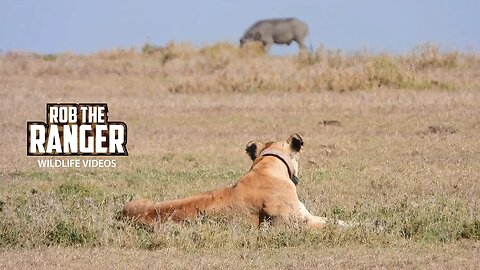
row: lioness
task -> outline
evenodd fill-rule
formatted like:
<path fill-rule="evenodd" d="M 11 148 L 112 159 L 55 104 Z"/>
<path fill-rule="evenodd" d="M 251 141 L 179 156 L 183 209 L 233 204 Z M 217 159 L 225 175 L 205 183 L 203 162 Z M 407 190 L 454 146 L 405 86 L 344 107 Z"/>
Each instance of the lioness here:
<path fill-rule="evenodd" d="M 139 199 L 128 202 L 122 210 L 123 217 L 131 219 L 137 223 L 147 225 L 168 220 L 179 221 L 194 219 L 201 214 L 234 214 L 241 213 L 245 214 L 258 224 L 268 220 L 274 222 L 300 222 L 312 227 L 323 227 L 329 222 L 326 218 L 315 216 L 308 212 L 303 203 L 299 201 L 296 190 L 296 185 L 298 181 L 299 155 L 304 143 L 300 135 L 294 133 L 285 141 L 268 142 L 264 144 L 257 142 L 249 142 L 246 146 L 246 152 L 254 162 L 251 169 L 232 186 L 227 187 L 203 193 L 182 199 L 157 202 L 143 199 Z M 346 225 L 342 220 L 335 223 L 344 226 Z"/>

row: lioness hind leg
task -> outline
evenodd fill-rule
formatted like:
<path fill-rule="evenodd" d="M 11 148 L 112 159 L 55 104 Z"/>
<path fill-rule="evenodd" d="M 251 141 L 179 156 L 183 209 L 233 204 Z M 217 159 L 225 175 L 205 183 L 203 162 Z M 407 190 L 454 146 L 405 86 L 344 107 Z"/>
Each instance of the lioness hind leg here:
<path fill-rule="evenodd" d="M 136 199 L 138 200 L 133 200 L 127 203 L 123 208 L 120 216 L 125 219 L 130 220 L 138 224 L 145 225 L 150 225 L 156 222 L 157 218 L 157 215 L 154 202 L 149 200 L 141 199 Z"/>

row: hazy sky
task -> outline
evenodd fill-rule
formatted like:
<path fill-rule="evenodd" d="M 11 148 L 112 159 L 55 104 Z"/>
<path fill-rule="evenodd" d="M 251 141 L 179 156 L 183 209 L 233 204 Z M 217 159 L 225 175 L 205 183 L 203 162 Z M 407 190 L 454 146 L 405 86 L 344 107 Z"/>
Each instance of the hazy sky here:
<path fill-rule="evenodd" d="M 377 51 L 384 50 L 398 52 L 408 51 L 420 43 L 433 42 L 445 49 L 480 50 L 480 0 L 344 0 L 307 0 L 303 1 L 271 0 L 223 0 L 207 1 L 201 0 L 149 1 L 91 0 L 74 1 L 62 0 L 0 0 L 0 52 L 23 50 L 44 53 L 53 53 L 67 51 L 83 53 L 120 47 L 140 47 L 146 42 L 158 45 L 163 45 L 170 41 L 180 42 L 185 40 L 199 46 L 220 41 L 237 42 L 245 29 L 258 19 L 276 17 L 297 17 L 307 22 L 310 28 L 310 34 L 307 43 L 316 47 L 322 43 L 327 47 L 351 50 L 366 48 Z M 276 46 L 272 53 L 289 53 L 297 50 L 296 45 L 289 48 Z"/>

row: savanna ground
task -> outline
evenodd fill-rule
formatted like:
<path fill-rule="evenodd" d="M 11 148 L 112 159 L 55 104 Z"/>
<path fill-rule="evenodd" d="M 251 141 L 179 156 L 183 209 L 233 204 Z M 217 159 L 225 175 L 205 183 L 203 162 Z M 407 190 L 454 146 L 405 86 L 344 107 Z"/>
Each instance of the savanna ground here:
<path fill-rule="evenodd" d="M 157 268 L 166 269 L 189 268 L 277 268 L 314 269 L 322 267 L 337 268 L 476 268 L 480 262 L 480 58 L 475 53 L 441 52 L 433 46 L 422 46 L 405 55 L 373 54 L 366 52 L 349 53 L 320 49 L 310 55 L 268 57 L 254 48 L 241 50 L 225 43 L 196 49 L 184 44 L 172 44 L 163 48 L 146 45 L 142 51 L 119 50 L 80 56 L 71 54 L 47 55 L 8 53 L 0 56 L 0 188 L 0 268 Z M 313 214 L 383 226 L 383 231 L 371 226 L 342 229 L 331 227 L 315 231 L 296 226 L 256 227 L 241 218 L 209 217 L 186 224 L 161 224 L 152 229 L 137 227 L 114 218 L 124 203 L 133 198 L 173 199 L 231 184 L 249 169 L 251 162 L 244 152 L 244 144 L 251 140 L 285 139 L 293 132 L 301 133 L 305 141 L 300 170 L 299 197 Z M 117 157 L 117 168 L 38 169 L 37 158 L 25 156 L 26 120 L 44 120 L 46 102 L 108 102 L 110 120 L 123 120 L 128 126 L 128 157 Z"/>

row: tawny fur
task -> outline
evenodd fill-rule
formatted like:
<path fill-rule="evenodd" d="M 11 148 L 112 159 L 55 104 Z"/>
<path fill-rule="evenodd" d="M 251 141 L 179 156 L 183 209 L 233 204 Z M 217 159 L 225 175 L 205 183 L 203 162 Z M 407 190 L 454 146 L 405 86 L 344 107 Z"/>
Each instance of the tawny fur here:
<path fill-rule="evenodd" d="M 276 222 L 290 222 L 295 221 L 315 227 L 322 227 L 327 223 L 327 219 L 310 214 L 298 198 L 295 185 L 291 180 L 286 165 L 279 158 L 272 156 L 259 156 L 260 152 L 267 148 L 272 148 L 288 154 L 296 165 L 295 175 L 298 171 L 298 156 L 304 142 L 298 134 L 294 134 L 286 141 L 280 141 L 263 144 L 259 143 L 251 143 L 247 151 L 254 162 L 249 172 L 240 178 L 233 186 L 227 187 L 181 199 L 158 202 L 142 199 L 134 200 L 127 203 L 122 210 L 123 216 L 133 220 L 137 223 L 147 225 L 168 220 L 181 221 L 194 219 L 200 215 L 231 214 L 245 214 L 258 224 L 267 219 Z"/>

